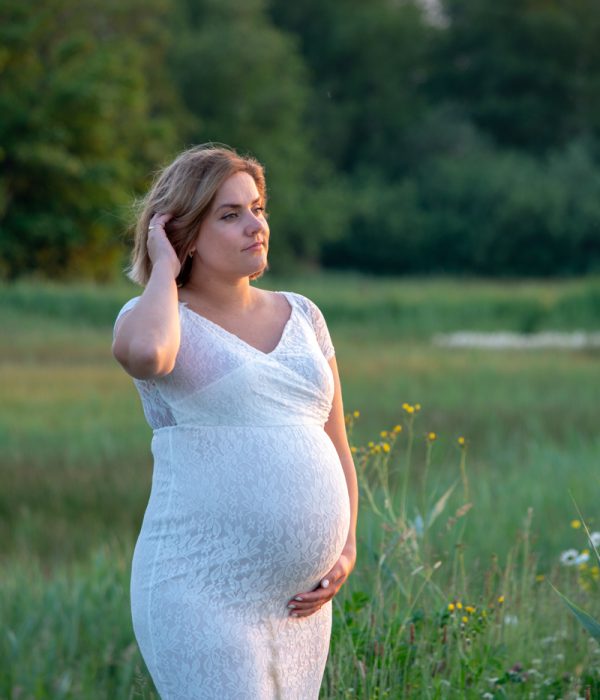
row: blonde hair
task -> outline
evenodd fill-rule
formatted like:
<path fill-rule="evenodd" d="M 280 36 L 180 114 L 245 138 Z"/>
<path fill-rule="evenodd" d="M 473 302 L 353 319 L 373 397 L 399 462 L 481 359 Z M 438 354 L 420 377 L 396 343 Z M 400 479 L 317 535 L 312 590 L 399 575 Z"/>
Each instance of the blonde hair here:
<path fill-rule="evenodd" d="M 165 224 L 165 232 L 181 263 L 181 270 L 176 280 L 177 286 L 182 287 L 190 277 L 192 259 L 188 256 L 197 238 L 199 229 L 210 209 L 218 190 L 227 179 L 238 172 L 245 172 L 252 176 L 265 206 L 266 202 L 266 185 L 263 166 L 252 157 L 239 155 L 234 149 L 224 145 L 208 143 L 192 147 L 183 152 L 170 164 L 157 172 L 148 194 L 135 203 L 134 245 L 127 273 L 129 278 L 141 285 L 145 285 L 149 281 L 152 265 L 147 248 L 147 238 L 150 219 L 156 212 L 172 214 L 173 218 Z M 251 281 L 263 275 L 264 269 L 250 276 Z"/>

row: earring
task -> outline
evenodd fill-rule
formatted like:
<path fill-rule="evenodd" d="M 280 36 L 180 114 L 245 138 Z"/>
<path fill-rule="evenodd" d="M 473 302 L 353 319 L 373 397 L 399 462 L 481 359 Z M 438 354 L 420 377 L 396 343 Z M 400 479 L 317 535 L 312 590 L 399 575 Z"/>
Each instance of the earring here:
<path fill-rule="evenodd" d="M 191 250 L 189 253 L 189 257 L 192 258 L 193 258 L 194 252 L 194 250 Z"/>

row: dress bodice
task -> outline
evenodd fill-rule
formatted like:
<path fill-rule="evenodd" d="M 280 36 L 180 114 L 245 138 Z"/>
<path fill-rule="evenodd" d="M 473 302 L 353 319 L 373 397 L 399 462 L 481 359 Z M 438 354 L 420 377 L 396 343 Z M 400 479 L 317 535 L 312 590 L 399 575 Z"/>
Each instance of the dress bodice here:
<path fill-rule="evenodd" d="M 329 415 L 334 392 L 333 377 L 328 361 L 335 353 L 324 318 L 317 306 L 305 296 L 290 292 L 277 292 L 286 296 L 292 309 L 277 346 L 269 353 L 262 352 L 215 323 L 193 311 L 183 302 L 179 303 L 181 334 L 180 348 L 172 372 L 162 377 L 146 380 L 134 379 L 148 423 L 155 429 L 178 425 L 244 426 L 314 424 L 323 426 Z M 125 304 L 117 318 L 134 306 L 139 297 L 135 297 Z"/>

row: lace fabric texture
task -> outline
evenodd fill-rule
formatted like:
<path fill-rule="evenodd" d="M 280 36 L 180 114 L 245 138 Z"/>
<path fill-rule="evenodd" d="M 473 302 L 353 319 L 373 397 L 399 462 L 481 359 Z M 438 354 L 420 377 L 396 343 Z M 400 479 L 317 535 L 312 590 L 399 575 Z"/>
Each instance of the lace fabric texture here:
<path fill-rule="evenodd" d="M 133 628 L 142 654 L 162 700 L 310 700 L 318 697 L 328 651 L 331 626 L 331 603 L 307 618 L 290 618 L 286 604 L 294 594 L 314 588 L 337 560 L 346 540 L 349 524 L 349 498 L 343 470 L 335 447 L 323 429 L 334 396 L 333 375 L 327 361 L 335 353 L 325 321 L 318 307 L 306 297 L 292 292 L 277 292 L 287 298 L 292 311 L 278 345 L 269 353 L 264 353 L 180 303 L 181 343 L 175 367 L 169 375 L 151 380 L 134 380 L 148 421 L 154 431 L 151 445 L 154 463 L 151 492 L 132 560 L 131 597 Z M 122 307 L 119 317 L 136 304 L 138 296 Z"/>

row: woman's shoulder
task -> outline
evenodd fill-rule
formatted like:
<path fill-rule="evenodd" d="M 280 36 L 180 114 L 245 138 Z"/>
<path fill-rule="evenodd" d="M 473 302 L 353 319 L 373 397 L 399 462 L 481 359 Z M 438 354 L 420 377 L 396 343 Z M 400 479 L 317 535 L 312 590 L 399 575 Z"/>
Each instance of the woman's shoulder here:
<path fill-rule="evenodd" d="M 117 325 L 124 314 L 131 310 L 135 306 L 140 297 L 139 295 L 130 299 L 122 306 L 117 315 L 114 322 L 113 327 L 113 338 L 116 336 Z"/>
<path fill-rule="evenodd" d="M 121 316 L 134 307 L 137 303 L 140 298 L 140 294 L 126 301 L 120 309 L 116 317 L 115 322 L 119 320 Z"/>
<path fill-rule="evenodd" d="M 313 323 L 324 321 L 323 313 L 317 304 L 307 296 L 297 292 L 290 291 L 286 291 L 281 293 L 283 293 L 291 297 L 296 304 L 310 319 Z"/>
<path fill-rule="evenodd" d="M 310 312 L 313 308 L 317 308 L 315 303 L 308 297 L 298 292 L 291 291 L 285 290 L 278 292 L 290 298 L 299 306 L 304 310 Z"/>
<path fill-rule="evenodd" d="M 325 318 L 319 307 L 313 300 L 306 296 L 297 292 L 285 292 L 285 294 L 290 296 L 297 307 L 301 310 L 307 321 L 312 327 L 320 347 L 328 361 L 335 353 Z"/>

